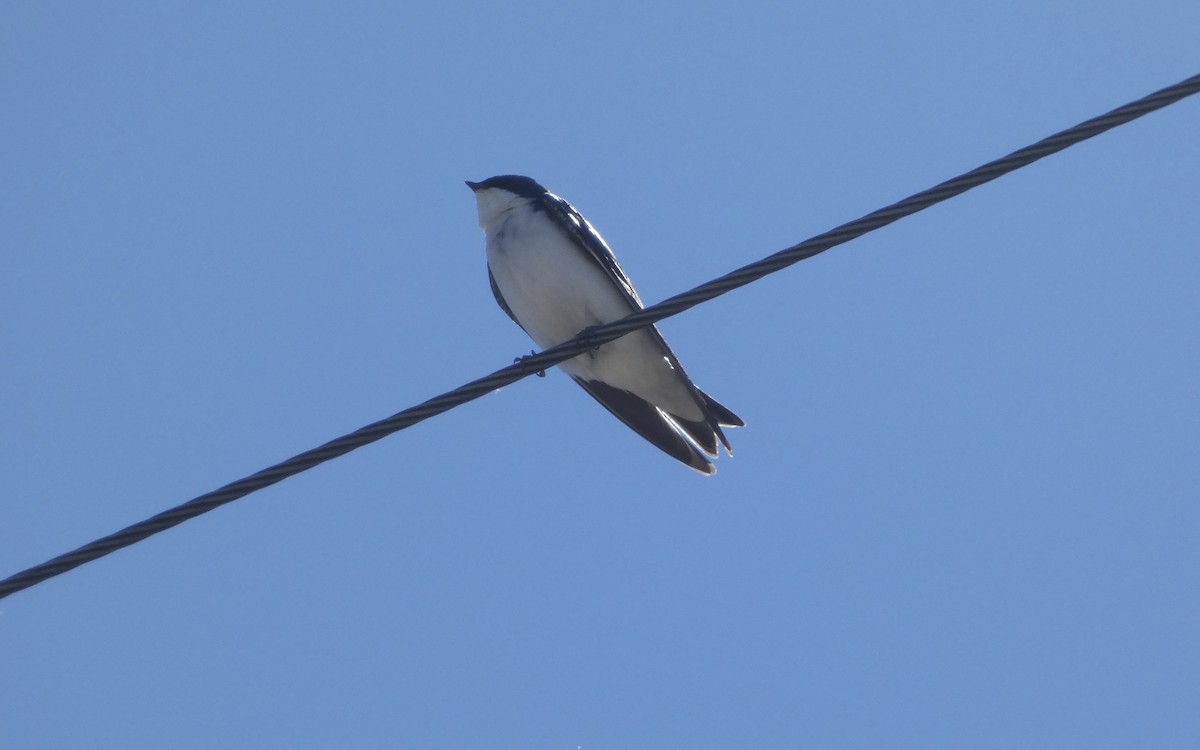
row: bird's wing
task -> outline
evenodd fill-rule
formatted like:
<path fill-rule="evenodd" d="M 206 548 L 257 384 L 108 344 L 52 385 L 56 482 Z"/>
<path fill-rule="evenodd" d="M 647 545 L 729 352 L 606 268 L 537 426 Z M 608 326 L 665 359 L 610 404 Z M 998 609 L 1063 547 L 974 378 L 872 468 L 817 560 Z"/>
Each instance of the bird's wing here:
<path fill-rule="evenodd" d="M 625 297 L 633 312 L 645 306 L 608 245 L 588 220 L 569 203 L 552 193 L 545 193 L 541 200 L 541 207 L 558 219 L 557 223 L 582 247 Z M 643 329 L 657 343 L 662 354 L 688 386 L 706 418 L 703 422 L 689 422 L 671 414 L 671 419 L 709 455 L 714 455 L 717 438 L 728 452 L 733 452 L 721 426 L 743 427 L 743 420 L 695 386 L 655 324 Z M 618 393 L 641 402 L 642 407 L 625 407 L 624 413 L 612 407 L 612 400 L 622 401 L 623 396 L 603 398 L 577 378 L 577 382 L 611 412 L 645 438 L 692 468 L 703 471 L 694 461 L 712 466 L 683 439 L 692 457 L 682 457 L 629 419 L 625 414 L 642 414 L 644 425 L 655 424 L 672 434 L 663 440 L 680 440 L 679 436 L 651 404 L 625 391 Z M 603 384 L 607 390 L 617 390 Z"/>
<path fill-rule="evenodd" d="M 598 232 L 569 202 L 551 193 L 545 193 L 540 206 L 559 219 L 558 224 L 566 229 L 579 246 L 584 248 L 592 259 L 605 273 L 630 303 L 632 310 L 642 309 L 644 305 L 611 250 Z M 655 340 L 663 354 L 671 365 L 683 378 L 693 390 L 697 403 L 708 417 L 707 424 L 729 451 L 729 444 L 719 426 L 742 426 L 742 420 L 726 408 L 701 392 L 692 382 L 673 351 L 655 326 L 651 325 L 644 329 Z M 698 424 L 695 429 L 684 429 L 690 434 L 702 433 L 704 429 Z M 706 448 L 712 437 L 698 441 Z"/>
<path fill-rule="evenodd" d="M 494 295 L 496 301 L 502 310 L 520 327 L 524 330 L 524 328 L 514 314 L 503 297 L 497 285 L 489 264 L 488 271 L 488 277 L 491 289 Z"/>
<path fill-rule="evenodd" d="M 616 417 L 652 444 L 679 461 L 703 474 L 712 475 L 717 469 L 705 457 L 697 447 L 683 437 L 664 414 L 652 404 L 631 393 L 596 380 L 589 380 L 572 376 L 581 387 Z"/>
<path fill-rule="evenodd" d="M 567 201 L 553 194 L 547 193 L 543 196 L 542 207 L 560 220 L 557 223 L 568 231 L 576 242 L 586 250 L 594 261 L 609 277 L 620 290 L 634 309 L 641 309 L 643 305 L 634 288 L 609 247 L 592 225 Z"/>
<path fill-rule="evenodd" d="M 632 284 L 605 241 L 590 223 L 567 201 L 549 192 L 543 196 L 542 206 L 560 219 L 558 224 L 566 229 L 577 243 L 586 250 L 594 262 L 602 269 L 631 305 L 632 311 L 641 310 L 644 306 Z M 651 325 L 643 329 L 654 339 L 671 365 L 691 384 L 677 357 L 655 326 Z M 703 402 L 697 397 L 698 406 L 704 407 Z"/>

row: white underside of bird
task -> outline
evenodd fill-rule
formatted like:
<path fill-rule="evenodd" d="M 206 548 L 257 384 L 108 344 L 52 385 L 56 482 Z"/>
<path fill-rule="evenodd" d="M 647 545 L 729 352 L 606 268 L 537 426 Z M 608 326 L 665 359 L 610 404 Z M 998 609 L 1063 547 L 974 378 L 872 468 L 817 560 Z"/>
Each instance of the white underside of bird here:
<path fill-rule="evenodd" d="M 637 310 L 594 261 L 575 247 L 569 237 L 543 212 L 499 208 L 484 225 L 488 263 L 496 284 L 516 319 L 539 346 L 545 349 L 571 339 L 587 328 L 622 318 Z M 668 412 L 698 422 L 705 418 L 689 385 L 676 372 L 654 336 L 641 329 L 559 365 L 571 375 L 588 380 L 598 380 L 630 392 Z"/>

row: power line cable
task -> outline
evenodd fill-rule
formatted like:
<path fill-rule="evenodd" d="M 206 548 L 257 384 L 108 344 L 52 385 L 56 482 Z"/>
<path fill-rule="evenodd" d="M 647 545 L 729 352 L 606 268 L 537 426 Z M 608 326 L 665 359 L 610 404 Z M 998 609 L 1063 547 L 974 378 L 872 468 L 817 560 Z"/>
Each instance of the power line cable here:
<path fill-rule="evenodd" d="M 723 276 L 613 322 L 596 327 L 567 342 L 522 359 L 505 368 L 236 481 L 0 581 L 0 599 L 147 538 L 183 522 L 460 405 L 610 341 L 671 316 L 955 196 L 1113 128 L 1200 92 L 1200 74 L 1058 133 L 966 173 L 731 272 Z"/>

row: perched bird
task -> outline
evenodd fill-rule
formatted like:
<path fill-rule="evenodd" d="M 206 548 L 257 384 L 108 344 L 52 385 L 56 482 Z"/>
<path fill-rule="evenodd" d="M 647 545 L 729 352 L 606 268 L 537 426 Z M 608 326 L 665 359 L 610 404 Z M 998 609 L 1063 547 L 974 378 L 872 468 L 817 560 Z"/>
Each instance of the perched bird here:
<path fill-rule="evenodd" d="M 504 175 L 466 184 L 475 192 L 480 224 L 485 233 L 489 282 L 499 306 L 544 349 L 571 339 L 587 328 L 617 320 L 644 306 L 604 239 L 574 207 L 527 176 Z M 717 440 L 733 455 L 722 427 L 744 426 L 743 420 L 695 386 L 655 326 L 646 327 L 562 363 L 561 367 L 586 391 L 625 424 L 666 453 L 705 475 L 717 471 L 709 459 L 717 456 Z"/>

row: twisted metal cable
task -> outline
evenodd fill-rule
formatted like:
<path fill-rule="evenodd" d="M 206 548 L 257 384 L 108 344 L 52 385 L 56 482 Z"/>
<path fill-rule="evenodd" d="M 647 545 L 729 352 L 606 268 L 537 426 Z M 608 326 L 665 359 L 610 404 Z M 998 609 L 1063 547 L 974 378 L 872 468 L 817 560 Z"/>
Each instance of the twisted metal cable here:
<path fill-rule="evenodd" d="M 1200 92 L 1200 74 L 1097 117 L 1086 121 L 924 191 L 738 269 L 730 273 L 613 322 L 596 327 L 570 341 L 548 349 L 474 381 L 198 497 L 0 581 L 0 599 L 147 538 L 190 519 L 477 398 L 610 341 L 671 316 L 955 196 L 1113 128 Z"/>

